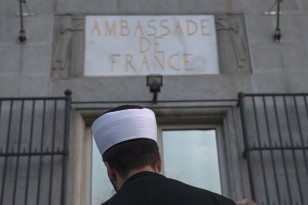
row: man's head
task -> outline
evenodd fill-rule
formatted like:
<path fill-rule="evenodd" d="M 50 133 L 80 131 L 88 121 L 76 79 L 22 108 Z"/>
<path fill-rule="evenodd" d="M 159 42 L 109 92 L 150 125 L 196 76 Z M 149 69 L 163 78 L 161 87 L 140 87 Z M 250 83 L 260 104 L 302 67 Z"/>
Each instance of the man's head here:
<path fill-rule="evenodd" d="M 120 143 L 111 148 L 104 153 L 103 157 L 103 161 L 108 163 L 110 167 L 117 171 L 119 175 L 123 178 L 127 178 L 129 174 L 132 170 L 136 170 L 141 169 L 148 165 L 154 170 L 156 169 L 156 166 L 159 155 L 158 147 L 156 142 L 152 140 L 148 139 L 135 139 L 137 140 L 132 140 Z"/>
<path fill-rule="evenodd" d="M 155 114 L 150 110 L 139 106 L 131 105 L 125 105 L 113 109 L 106 112 L 93 123 L 92 130 L 97 145 L 102 155 L 111 181 L 117 190 L 121 187 L 122 183 L 133 173 L 140 171 L 160 171 L 161 167 L 160 166 L 161 161 L 157 144 L 157 128 Z"/>

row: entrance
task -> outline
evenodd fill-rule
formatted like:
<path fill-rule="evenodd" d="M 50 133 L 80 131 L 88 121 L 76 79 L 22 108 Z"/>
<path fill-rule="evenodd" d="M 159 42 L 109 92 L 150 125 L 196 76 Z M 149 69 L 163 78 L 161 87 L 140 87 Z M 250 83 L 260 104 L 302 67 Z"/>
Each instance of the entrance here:
<path fill-rule="evenodd" d="M 217 140 L 217 133 L 215 129 L 205 129 L 205 126 L 180 125 L 182 126 L 158 126 L 158 139 L 160 151 L 162 153 L 163 167 L 162 174 L 166 176 L 200 188 L 206 189 L 216 193 L 222 194 L 218 149 Z M 110 198 L 115 193 L 106 173 L 106 169 L 103 164 L 101 156 L 93 139 L 92 147 L 93 146 L 92 156 L 93 154 L 92 169 L 92 205 L 99 205 Z"/>

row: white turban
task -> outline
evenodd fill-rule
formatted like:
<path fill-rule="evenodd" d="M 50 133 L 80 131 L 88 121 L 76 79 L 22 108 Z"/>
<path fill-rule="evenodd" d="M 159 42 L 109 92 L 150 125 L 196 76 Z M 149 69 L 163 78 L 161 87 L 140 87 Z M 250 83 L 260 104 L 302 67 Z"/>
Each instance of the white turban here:
<path fill-rule="evenodd" d="M 157 126 L 154 112 L 152 110 L 145 108 L 141 109 L 129 109 L 111 112 L 104 114 L 94 121 L 92 125 L 92 132 L 98 148 L 102 156 L 106 150 L 119 143 L 130 140 L 142 138 L 151 139 L 157 142 Z"/>

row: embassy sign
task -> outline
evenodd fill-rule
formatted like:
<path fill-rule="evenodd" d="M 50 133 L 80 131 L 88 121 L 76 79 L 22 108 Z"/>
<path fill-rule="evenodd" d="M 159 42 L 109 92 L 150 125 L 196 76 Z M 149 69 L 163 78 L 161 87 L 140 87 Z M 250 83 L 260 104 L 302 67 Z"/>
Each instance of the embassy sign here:
<path fill-rule="evenodd" d="M 213 15 L 183 16 L 162 16 L 86 16 L 85 43 L 85 76 L 124 76 L 156 74 L 167 75 L 188 75 L 215 74 L 219 73 L 217 45 L 216 37 L 215 20 Z"/>

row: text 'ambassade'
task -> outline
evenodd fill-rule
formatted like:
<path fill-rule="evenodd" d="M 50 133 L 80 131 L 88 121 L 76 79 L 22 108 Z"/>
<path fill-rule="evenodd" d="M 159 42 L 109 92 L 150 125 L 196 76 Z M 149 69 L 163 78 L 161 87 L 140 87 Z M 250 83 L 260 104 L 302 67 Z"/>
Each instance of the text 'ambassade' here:
<path fill-rule="evenodd" d="M 200 19 L 199 21 L 195 21 L 190 19 L 187 19 L 181 22 L 178 20 L 163 19 L 159 20 L 154 19 L 150 19 L 142 23 L 139 19 L 132 23 L 127 20 L 120 19 L 119 21 L 113 20 L 112 21 L 108 20 L 104 20 L 102 24 L 99 24 L 97 20 L 93 20 L 93 25 L 91 25 L 91 29 L 90 34 L 92 36 L 96 35 L 101 36 L 101 35 L 108 36 L 131 36 L 129 35 L 138 36 L 156 36 L 179 35 L 185 35 L 189 36 L 197 34 L 198 32 L 202 35 L 212 35 L 207 29 L 207 22 L 209 22 L 209 19 Z"/>
<path fill-rule="evenodd" d="M 86 21 L 86 36 L 85 71 L 85 75 L 90 76 L 142 75 L 147 75 L 153 73 L 159 73 L 163 75 L 219 74 L 217 53 L 216 34 L 214 20 L 214 16 L 87 16 Z"/>

